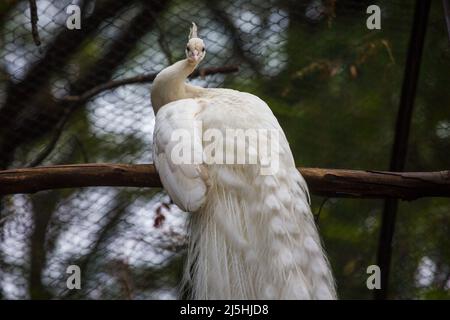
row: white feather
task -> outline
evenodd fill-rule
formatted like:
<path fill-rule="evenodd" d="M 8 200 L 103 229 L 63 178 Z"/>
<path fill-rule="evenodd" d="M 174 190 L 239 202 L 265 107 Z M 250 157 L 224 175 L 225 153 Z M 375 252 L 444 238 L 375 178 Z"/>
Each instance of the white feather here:
<path fill-rule="evenodd" d="M 334 299 L 336 295 L 331 269 L 321 246 L 320 241 L 309 206 L 309 192 L 305 181 L 297 169 L 287 140 L 273 113 L 264 101 L 251 94 L 227 89 L 205 89 L 185 84 L 185 79 L 197 66 L 188 60 L 183 60 L 163 70 L 154 80 L 152 92 L 152 104 L 157 113 L 154 137 L 154 159 L 164 187 L 177 205 L 184 210 L 192 212 L 189 222 L 190 236 L 182 287 L 189 289 L 190 297 L 196 299 Z M 194 132 L 199 120 L 203 126 L 203 132 L 211 128 L 224 134 L 228 128 L 277 130 L 279 134 L 279 169 L 273 176 L 261 176 L 259 164 L 248 165 L 204 164 L 175 164 L 170 156 L 174 146 L 171 135 L 175 129 L 184 129 Z M 205 148 L 200 136 L 194 136 L 193 147 L 199 157 Z M 252 153 L 259 149 L 252 141 L 248 147 Z"/>

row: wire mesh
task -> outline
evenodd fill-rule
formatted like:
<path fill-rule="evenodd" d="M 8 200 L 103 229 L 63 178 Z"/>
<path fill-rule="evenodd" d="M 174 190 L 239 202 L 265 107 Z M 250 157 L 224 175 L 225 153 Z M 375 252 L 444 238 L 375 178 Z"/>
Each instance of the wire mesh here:
<path fill-rule="evenodd" d="M 206 87 L 230 87 L 255 93 L 268 102 L 286 132 L 298 165 L 356 169 L 387 169 L 414 5 L 404 1 L 342 1 L 326 0 L 292 1 L 287 0 L 177 1 L 71 1 L 37 0 L 38 28 L 42 44 L 38 48 L 33 41 L 28 1 L 12 1 L 0 4 L 0 165 L 3 169 L 36 165 L 95 162 L 152 163 L 152 137 L 154 117 L 150 102 L 150 83 L 140 83 L 103 91 L 86 102 L 71 102 L 64 97 L 79 95 L 100 84 L 141 74 L 155 73 L 183 56 L 190 22 L 195 21 L 208 49 L 204 66 L 240 65 L 239 72 L 231 75 L 217 74 L 190 80 L 194 84 Z M 5 196 L 0 201 L 0 297 L 8 299 L 41 298 L 74 299 L 170 299 L 177 298 L 177 286 L 183 265 L 187 215 L 174 206 L 159 189 L 95 188 L 54 190 L 30 195 Z M 401 205 L 395 238 L 391 298 L 449 298 L 450 260 L 449 250 L 450 203 L 447 199 L 426 199 Z M 450 57 L 441 8 L 434 2 L 420 82 L 407 170 L 441 170 L 449 167 L 450 127 L 449 94 L 446 87 Z M 382 204 L 378 200 L 330 199 L 321 210 L 319 225 L 337 280 L 339 296 L 345 298 L 371 298 L 372 292 L 366 288 L 367 266 L 374 264 Z M 366 28 L 366 7 L 374 2 L 382 8 L 382 31 L 371 31 Z M 68 290 L 66 267 L 73 264 L 81 266 L 83 280 L 81 290 Z M 80 5 L 82 15 L 81 30 L 67 30 L 67 5 Z M 321 199 L 313 198 L 313 211 L 318 212 Z"/>

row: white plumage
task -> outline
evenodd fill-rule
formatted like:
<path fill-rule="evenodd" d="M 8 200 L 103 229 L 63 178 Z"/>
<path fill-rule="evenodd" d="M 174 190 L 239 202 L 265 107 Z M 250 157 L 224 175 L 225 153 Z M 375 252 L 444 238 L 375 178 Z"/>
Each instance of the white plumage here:
<path fill-rule="evenodd" d="M 198 38 L 195 24 L 193 24 L 186 51 L 187 58 L 172 65 L 160 72 L 153 83 L 151 99 L 156 115 L 154 138 L 154 161 L 164 186 L 174 202 L 183 210 L 191 212 L 189 245 L 183 281 L 183 288 L 188 288 L 192 299 L 336 299 L 334 283 L 328 262 L 322 249 L 319 236 L 310 210 L 308 188 L 303 178 L 297 169 L 287 140 L 275 117 L 265 102 L 251 94 L 228 89 L 207 89 L 186 84 L 185 80 L 205 56 L 204 43 Z M 279 168 L 273 175 L 261 175 L 260 164 L 213 164 L 202 133 L 210 128 L 225 135 L 226 129 L 263 129 L 278 131 Z M 171 135 L 180 128 L 192 132 L 191 150 L 205 162 L 199 163 L 181 164 L 174 162 L 172 154 L 177 144 Z M 258 152 L 257 146 L 237 145 L 236 153 Z"/>

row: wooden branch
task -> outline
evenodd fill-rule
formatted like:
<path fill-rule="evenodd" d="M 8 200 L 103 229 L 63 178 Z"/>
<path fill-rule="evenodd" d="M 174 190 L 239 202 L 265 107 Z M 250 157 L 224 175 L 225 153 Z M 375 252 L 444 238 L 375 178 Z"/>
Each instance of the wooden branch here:
<path fill-rule="evenodd" d="M 105 0 L 95 4 L 94 12 L 83 20 L 83 27 L 79 30 L 74 31 L 63 27 L 48 44 L 42 58 L 31 64 L 21 81 L 17 82 L 11 82 L 7 88 L 4 101 L 0 105 L 0 119 L 7 119 L 0 126 L 0 168 L 7 168 L 13 159 L 16 150 L 23 144 L 42 137 L 53 129 L 62 115 L 66 102 L 62 106 L 51 100 L 48 83 L 53 74 L 64 67 L 83 45 L 98 29 L 103 22 L 113 18 L 118 15 L 127 7 L 138 0 L 123 1 L 111 0 Z M 114 72 L 116 65 L 111 66 L 111 61 L 107 64 L 100 66 L 100 62 L 110 57 L 105 57 L 94 64 L 96 68 L 90 68 L 90 72 L 95 72 L 95 79 L 99 78 L 98 74 L 107 75 L 107 79 L 99 79 L 100 83 L 107 81 Z M 81 86 L 80 92 L 72 91 L 73 84 L 70 85 L 72 94 L 78 94 L 99 83 L 92 84 L 92 78 L 85 79 L 84 73 L 82 78 L 78 79 L 75 84 L 82 83 L 87 87 Z M 123 46 L 116 50 L 123 54 L 129 54 L 133 48 L 125 48 L 130 41 L 125 41 Z M 115 49 L 114 41 L 109 51 Z M 119 65 L 124 61 L 113 60 Z M 83 1 L 84 9 L 88 1 Z M 156 4 L 160 0 L 154 0 Z M 154 2 L 149 0 L 145 3 Z M 98 67 L 102 72 L 97 71 Z M 119 37 L 118 41 L 123 39 Z"/>
<path fill-rule="evenodd" d="M 74 96 L 66 96 L 60 100 L 71 102 L 84 102 L 100 93 L 104 91 L 109 90 L 125 85 L 140 83 L 145 83 L 152 82 L 155 78 L 158 73 L 159 72 L 153 73 L 122 79 L 120 80 L 111 81 L 98 85 L 80 95 Z M 203 77 L 208 75 L 217 74 L 223 74 L 232 73 L 238 71 L 239 67 L 235 65 L 226 65 L 228 66 L 217 67 L 203 68 L 195 71 L 188 77 L 190 78 Z"/>
<path fill-rule="evenodd" d="M 37 10 L 36 0 L 29 0 L 30 14 L 31 21 L 32 33 L 33 40 L 36 46 L 40 46 L 41 42 L 40 38 L 37 24 L 39 19 L 38 17 Z"/>
<path fill-rule="evenodd" d="M 393 172 L 308 168 L 301 168 L 300 171 L 307 182 L 312 193 L 323 196 L 334 197 L 379 198 L 397 198 L 407 200 L 412 200 L 422 197 L 450 197 L 450 171 L 430 172 Z M 16 169 L 0 171 L 0 194 L 32 193 L 44 190 L 63 188 L 73 188 L 103 186 L 143 187 L 161 187 L 161 182 L 153 165 L 149 164 L 128 165 L 124 164 L 78 164 L 76 165 L 66 165 Z"/>

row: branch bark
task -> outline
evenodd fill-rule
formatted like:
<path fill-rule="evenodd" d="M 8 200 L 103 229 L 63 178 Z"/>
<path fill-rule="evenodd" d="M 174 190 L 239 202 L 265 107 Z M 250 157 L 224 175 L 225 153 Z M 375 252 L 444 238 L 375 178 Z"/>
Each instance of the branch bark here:
<path fill-rule="evenodd" d="M 72 96 L 68 96 L 61 99 L 62 101 L 77 102 L 84 102 L 104 91 L 113 89 L 122 86 L 131 84 L 152 82 L 155 78 L 158 73 L 157 71 L 156 73 L 146 74 L 119 80 L 110 81 L 99 85 L 92 88 L 80 95 Z M 239 67 L 235 65 L 226 65 L 228 66 L 217 67 L 203 68 L 195 71 L 188 77 L 190 78 L 203 77 L 208 75 L 219 74 L 226 74 L 236 72 L 239 70 Z"/>
<path fill-rule="evenodd" d="M 299 168 L 302 174 L 307 182 L 312 193 L 323 196 L 332 197 L 379 198 L 396 198 L 406 200 L 412 200 L 423 197 L 450 197 L 450 171 L 428 172 L 397 172 L 307 168 Z M 77 164 L 6 170 L 0 172 L 0 194 L 32 193 L 45 190 L 64 188 L 73 188 L 103 186 L 145 187 L 161 187 L 161 183 L 154 166 L 150 164 L 129 165 L 125 164 Z"/>

